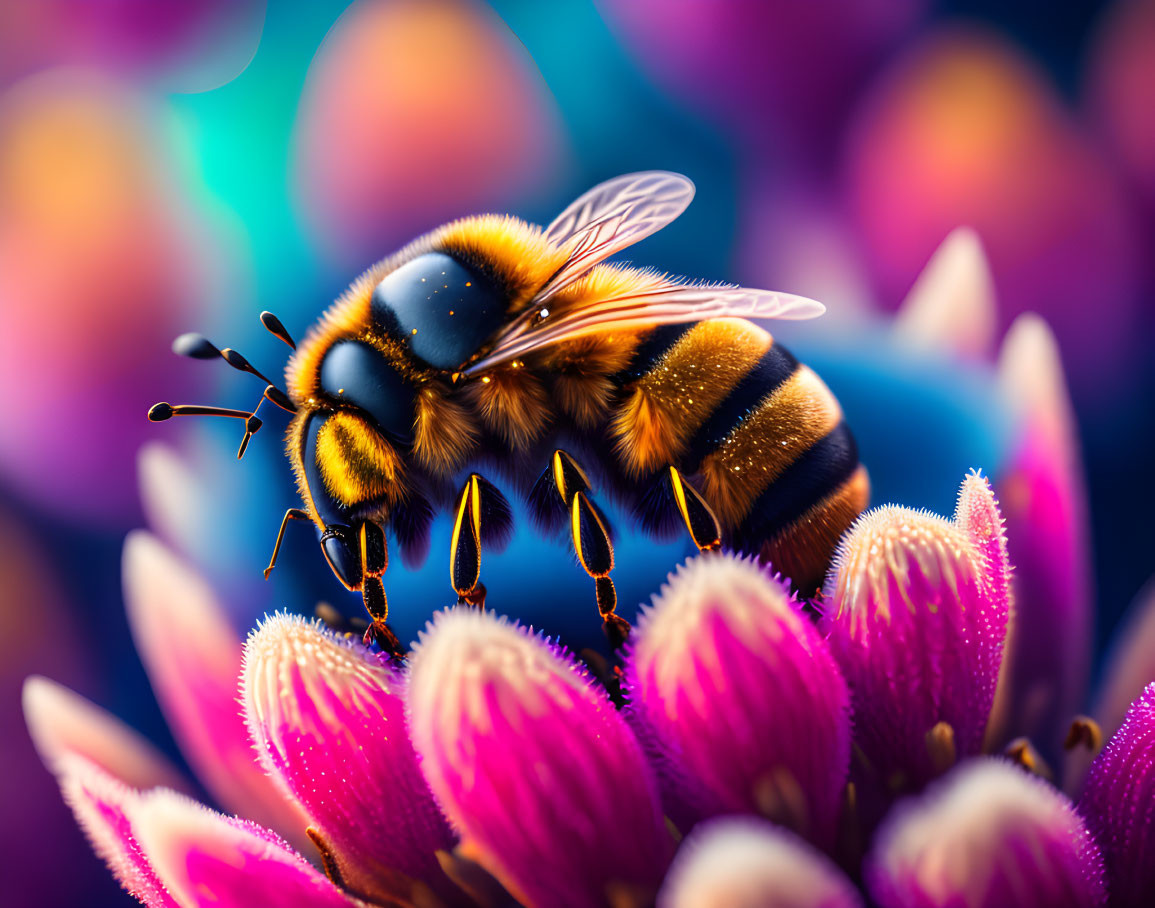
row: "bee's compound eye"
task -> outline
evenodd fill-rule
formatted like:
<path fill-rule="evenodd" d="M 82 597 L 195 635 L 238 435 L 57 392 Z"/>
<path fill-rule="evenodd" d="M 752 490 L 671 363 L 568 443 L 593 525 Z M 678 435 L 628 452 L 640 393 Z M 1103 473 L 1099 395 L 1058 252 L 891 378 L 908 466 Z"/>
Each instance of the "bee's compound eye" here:
<path fill-rule="evenodd" d="M 325 356 L 320 368 L 320 387 L 332 397 L 357 407 L 366 413 L 388 434 L 403 444 L 412 444 L 415 413 L 415 399 L 414 390 L 379 351 L 360 341 L 341 341 L 333 346 Z"/>
<path fill-rule="evenodd" d="M 372 311 L 374 319 L 391 333 L 407 343 L 414 356 L 436 369 L 454 371 L 476 353 L 483 343 L 501 327 L 506 317 L 506 295 L 493 280 L 478 270 L 446 253 L 430 252 L 419 256 L 399 267 L 384 278 L 373 292 Z"/>

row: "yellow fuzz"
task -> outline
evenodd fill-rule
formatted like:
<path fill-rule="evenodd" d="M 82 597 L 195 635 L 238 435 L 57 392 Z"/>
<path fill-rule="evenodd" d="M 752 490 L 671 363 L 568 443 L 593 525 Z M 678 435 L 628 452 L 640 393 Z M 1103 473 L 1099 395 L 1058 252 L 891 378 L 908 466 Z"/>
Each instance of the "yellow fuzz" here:
<path fill-rule="evenodd" d="M 385 500 L 391 502 L 399 498 L 400 478 L 404 465 L 396 450 L 364 418 L 347 411 L 335 411 L 317 433 L 316 455 L 319 469 L 326 489 L 343 506 L 352 507 Z"/>

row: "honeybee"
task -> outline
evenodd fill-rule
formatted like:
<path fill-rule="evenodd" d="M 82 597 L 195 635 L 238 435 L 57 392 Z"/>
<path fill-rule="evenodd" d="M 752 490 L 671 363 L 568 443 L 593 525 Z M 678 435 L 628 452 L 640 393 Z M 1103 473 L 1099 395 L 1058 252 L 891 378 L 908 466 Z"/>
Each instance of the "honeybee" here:
<path fill-rule="evenodd" d="M 179 337 L 174 348 L 195 358 L 222 358 L 267 383 L 263 398 L 293 413 L 285 444 L 304 506 L 285 512 L 265 576 L 273 569 L 289 521 L 312 521 L 329 567 L 347 589 L 360 592 L 372 622 L 364 637 L 397 657 L 404 649 L 389 628 L 384 585 L 389 535 L 408 556 L 425 557 L 433 515 L 449 507 L 454 517 L 449 564 L 451 585 L 460 602 L 483 606 L 482 552 L 508 538 L 512 528 L 510 504 L 485 471 L 524 497 L 539 530 L 567 532 L 584 572 L 594 581 L 594 597 L 610 644 L 621 645 L 631 627 L 616 611 L 613 545 L 598 493 L 616 501 L 648 534 L 665 536 L 681 526 L 701 551 L 726 546 L 761 556 L 807 593 L 818 586 L 837 540 L 867 504 L 868 480 L 838 403 L 822 381 L 749 318 L 809 319 L 825 311 L 819 302 L 788 294 L 693 282 L 605 260 L 674 221 L 692 200 L 694 185 L 682 175 L 657 171 L 625 175 L 597 186 L 572 203 L 545 230 L 510 216 L 474 215 L 438 228 L 366 271 L 318 321 L 298 347 L 275 315 L 262 313 L 264 327 L 294 349 L 286 368 L 287 394 L 232 349 L 219 350 L 198 334 Z M 246 421 L 239 457 L 261 423 L 256 411 L 161 404 L 149 411 L 153 421 L 186 414 L 221 415 Z"/>

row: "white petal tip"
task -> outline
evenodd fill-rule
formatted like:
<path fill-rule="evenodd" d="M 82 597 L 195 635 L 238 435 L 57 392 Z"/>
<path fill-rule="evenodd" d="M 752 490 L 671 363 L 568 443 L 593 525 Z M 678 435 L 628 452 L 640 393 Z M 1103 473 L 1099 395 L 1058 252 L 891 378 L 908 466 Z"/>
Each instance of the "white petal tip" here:
<path fill-rule="evenodd" d="M 22 695 L 22 705 L 31 738 L 44 764 L 54 771 L 59 771 L 60 761 L 70 755 L 78 755 L 131 786 L 139 789 L 162 786 L 185 790 L 188 786 L 178 771 L 142 736 L 85 698 L 64 686 L 41 676 L 32 676 L 25 680 Z"/>
<path fill-rule="evenodd" d="M 894 334 L 903 344 L 916 349 L 942 350 L 964 358 L 983 358 L 993 346 L 997 320 L 997 307 L 990 268 L 978 234 L 970 228 L 960 227 L 951 232 L 934 253 L 901 306 L 894 324 Z"/>
<path fill-rule="evenodd" d="M 771 908 L 799 908 L 816 905 L 832 908 L 851 908 L 862 904 L 851 884 L 828 859 L 785 830 L 751 819 L 725 819 L 699 825 L 685 841 L 658 897 L 658 908 L 695 908 L 708 905 L 717 908 L 738 908 L 755 905 Z"/>

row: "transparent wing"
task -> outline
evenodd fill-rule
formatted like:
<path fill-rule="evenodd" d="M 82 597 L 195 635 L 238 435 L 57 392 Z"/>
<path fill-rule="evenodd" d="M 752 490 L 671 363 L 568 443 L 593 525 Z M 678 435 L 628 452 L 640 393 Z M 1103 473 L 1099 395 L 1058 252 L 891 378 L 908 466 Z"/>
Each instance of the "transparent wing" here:
<path fill-rule="evenodd" d="M 771 318 L 798 320 L 817 317 L 826 310 L 821 303 L 797 295 L 725 285 L 710 285 L 670 282 L 636 292 L 594 302 L 571 311 L 550 315 L 547 309 L 539 309 L 532 321 L 506 333 L 486 356 L 465 370 L 465 375 L 474 375 L 501 363 L 553 344 L 591 334 L 615 330 L 627 330 L 726 317 Z"/>
<path fill-rule="evenodd" d="M 551 223 L 545 233 L 546 239 L 558 246 L 569 245 L 570 255 L 566 262 L 537 295 L 535 302 L 541 304 L 578 279 L 594 265 L 659 230 L 674 220 L 686 209 L 694 195 L 694 184 L 684 176 L 664 171 L 649 171 L 624 175 L 595 186 L 576 200 Z"/>

